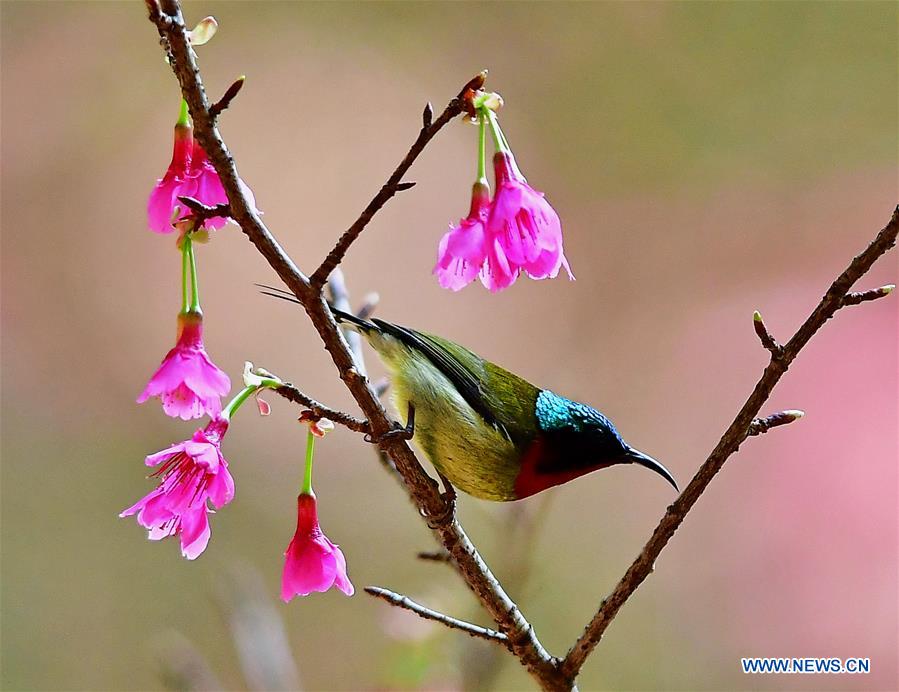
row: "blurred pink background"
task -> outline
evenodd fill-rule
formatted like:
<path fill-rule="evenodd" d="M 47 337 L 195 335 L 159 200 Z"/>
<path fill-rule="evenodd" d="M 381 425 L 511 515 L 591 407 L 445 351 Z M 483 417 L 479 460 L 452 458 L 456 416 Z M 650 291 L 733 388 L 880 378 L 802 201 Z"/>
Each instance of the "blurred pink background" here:
<path fill-rule="evenodd" d="M 355 300 L 376 289 L 383 318 L 445 335 L 543 386 L 602 408 L 631 442 L 662 460 L 685 485 L 743 402 L 767 361 L 750 324 L 756 308 L 779 339 L 791 335 L 832 280 L 887 221 L 897 198 L 897 5 L 890 3 L 319 4 L 190 2 L 189 21 L 214 13 L 222 26 L 213 43 L 198 49 L 208 89 L 217 96 L 241 73 L 247 83 L 221 127 L 268 224 L 301 267 L 310 271 L 386 178 L 415 136 L 425 101 L 439 109 L 478 69 L 490 68 L 488 85 L 506 98 L 501 120 L 524 172 L 560 212 L 576 281 L 525 282 L 496 297 L 475 286 L 455 295 L 441 290 L 430 274 L 439 237 L 466 209 L 474 171 L 475 129 L 456 122 L 441 134 L 407 176 L 419 185 L 390 202 L 350 252 L 344 267 Z M 116 514 L 150 489 L 142 458 L 195 429 L 133 401 L 172 342 L 180 291 L 175 241 L 146 231 L 145 198 L 168 162 L 179 94 L 140 3 L 2 3 L 2 688 L 11 690 L 188 688 L 204 666 L 223 688 L 302 686 L 308 689 L 523 689 L 532 684 L 521 667 L 483 644 L 423 623 L 360 593 L 368 583 L 393 588 L 456 616 L 488 624 L 451 570 L 413 557 L 434 545 L 423 524 L 360 438 L 340 429 L 318 447 L 316 482 L 323 528 L 344 550 L 359 594 L 350 599 L 333 592 L 283 604 L 276 599 L 284 549 L 292 534 L 303 441 L 293 407 L 278 399 L 268 420 L 243 410 L 225 443 L 238 491 L 234 502 L 214 517 L 210 549 L 193 564 L 181 559 L 175 542 L 149 543 L 140 528 Z M 747 442 L 714 482 L 584 668 L 580 689 L 887 690 L 897 689 L 897 306 L 895 297 L 844 311 L 810 343 L 764 410 L 805 409 L 804 421 Z M 617 467 L 510 507 L 462 498 L 461 520 L 554 654 L 562 654 L 641 547 L 673 496 L 660 478 Z M 265 366 L 326 403 L 356 410 L 300 311 L 259 295 L 252 283 L 277 280 L 239 231 L 229 226 L 199 251 L 208 349 L 237 383 L 244 359 Z M 870 657 L 868 676 L 743 676 L 741 656 Z M 860 289 L 897 281 L 895 251 L 876 266 Z"/>

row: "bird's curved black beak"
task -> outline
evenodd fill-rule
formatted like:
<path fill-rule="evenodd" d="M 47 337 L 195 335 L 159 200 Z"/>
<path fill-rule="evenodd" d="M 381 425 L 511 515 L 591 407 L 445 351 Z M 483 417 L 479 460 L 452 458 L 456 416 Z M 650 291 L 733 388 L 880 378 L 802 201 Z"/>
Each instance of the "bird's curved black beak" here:
<path fill-rule="evenodd" d="M 678 486 L 674 478 L 665 466 L 653 458 L 633 448 L 628 448 L 625 457 L 631 463 L 635 463 L 651 470 L 657 473 L 663 477 L 679 492 Z"/>

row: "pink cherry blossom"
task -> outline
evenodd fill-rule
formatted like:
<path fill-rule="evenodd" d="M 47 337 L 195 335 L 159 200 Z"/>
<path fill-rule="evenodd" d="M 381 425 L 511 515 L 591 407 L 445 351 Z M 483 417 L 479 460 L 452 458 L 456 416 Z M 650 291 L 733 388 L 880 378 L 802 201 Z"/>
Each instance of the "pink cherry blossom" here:
<path fill-rule="evenodd" d="M 511 152 L 498 152 L 494 157 L 496 191 L 487 221 L 486 232 L 491 241 L 494 255 L 491 278 L 484 283 L 490 287 L 490 282 L 499 289 L 507 279 L 506 265 L 513 275 L 520 269 L 534 279 L 555 278 L 563 266 L 570 278 L 574 278 L 563 252 L 563 243 L 560 218 L 542 193 L 535 190 L 528 184 L 518 168 Z"/>
<path fill-rule="evenodd" d="M 495 237 L 490 237 L 485 261 L 479 276 L 482 284 L 492 292 L 496 293 L 509 287 L 514 284 L 519 273 L 518 267 L 510 263 L 499 239 Z"/>
<path fill-rule="evenodd" d="M 180 201 L 178 197 L 192 197 L 207 206 L 215 206 L 228 203 L 228 198 L 221 181 L 203 148 L 193 137 L 193 131 L 188 119 L 185 103 L 182 107 L 182 115 L 175 127 L 173 158 L 162 180 L 158 180 L 148 200 L 148 221 L 150 229 L 159 233 L 172 233 L 181 219 L 190 213 Z M 202 228 L 215 230 L 223 227 L 228 219 L 224 217 L 213 217 L 204 221 Z M 251 208 L 255 210 L 255 197 L 249 188 L 239 179 L 238 183 Z"/>
<path fill-rule="evenodd" d="M 438 250 L 438 259 L 433 271 L 442 287 L 457 291 L 468 285 L 479 274 L 487 256 L 488 248 L 486 240 L 485 227 L 490 204 L 489 189 L 486 181 L 478 181 L 473 187 L 471 204 L 469 215 L 454 226 L 441 238 Z"/>
<path fill-rule="evenodd" d="M 205 550 L 210 537 L 208 515 L 211 511 L 209 504 L 218 509 L 231 501 L 234 495 L 234 483 L 226 461 L 220 450 L 220 443 L 228 427 L 228 420 L 219 417 L 210 421 L 205 428 L 197 430 L 190 440 L 183 441 L 146 458 L 147 466 L 160 466 L 153 475 L 162 478 L 159 486 L 135 504 L 121 512 L 120 518 L 137 514 L 137 523 L 148 529 L 148 539 L 160 540 L 169 536 L 180 536 L 182 556 L 193 560 Z"/>
<path fill-rule="evenodd" d="M 181 215 L 181 204 L 177 197 L 188 194 L 183 190 L 193 185 L 188 183 L 193 147 L 192 127 L 185 121 L 179 120 L 174 129 L 174 142 L 172 159 L 163 178 L 158 180 L 148 200 L 147 210 L 149 229 L 159 233 L 169 233 L 175 230 L 173 225 Z"/>
<path fill-rule="evenodd" d="M 221 412 L 221 398 L 229 392 L 231 385 L 229 377 L 211 361 L 204 348 L 202 337 L 202 315 L 192 312 L 179 314 L 177 344 L 168 353 L 136 401 L 142 403 L 153 397 L 160 397 L 166 415 L 186 420 L 198 418 L 204 415 L 215 416 Z"/>
<path fill-rule="evenodd" d="M 313 592 L 324 592 L 334 586 L 347 595 L 353 595 L 354 588 L 347 575 L 345 558 L 341 550 L 323 534 L 318 523 L 315 494 L 303 493 L 297 497 L 298 509 L 297 529 L 285 553 L 285 562 L 282 574 L 281 599 L 288 603 L 295 595 L 305 596 Z"/>

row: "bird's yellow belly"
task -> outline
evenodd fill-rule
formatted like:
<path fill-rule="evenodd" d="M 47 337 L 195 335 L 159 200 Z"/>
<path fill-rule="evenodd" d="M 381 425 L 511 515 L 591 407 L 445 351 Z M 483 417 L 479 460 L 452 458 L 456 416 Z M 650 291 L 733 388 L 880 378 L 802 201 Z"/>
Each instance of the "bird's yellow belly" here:
<path fill-rule="evenodd" d="M 422 357 L 390 339 L 383 339 L 380 344 L 374 344 L 392 371 L 393 395 L 394 403 L 400 415 L 405 416 L 410 402 L 415 406 L 414 442 L 423 450 L 431 463 L 457 488 L 476 497 L 498 501 L 515 500 L 514 485 L 520 468 L 517 450 L 508 437 L 485 422 L 464 400 L 447 378 Z M 394 349 L 404 349 L 401 369 Z"/>

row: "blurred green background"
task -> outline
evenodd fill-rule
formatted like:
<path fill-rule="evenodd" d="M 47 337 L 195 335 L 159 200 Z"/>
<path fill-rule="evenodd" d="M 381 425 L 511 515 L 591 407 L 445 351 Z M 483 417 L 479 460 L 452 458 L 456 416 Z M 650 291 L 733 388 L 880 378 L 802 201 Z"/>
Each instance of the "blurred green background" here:
<path fill-rule="evenodd" d="M 222 25 L 214 42 L 197 50 L 212 95 L 244 73 L 248 84 L 222 120 L 222 130 L 271 228 L 301 266 L 310 271 L 380 185 L 415 136 L 426 100 L 440 108 L 478 69 L 490 68 L 489 86 L 504 95 L 503 124 L 525 174 L 559 210 L 576 281 L 526 282 L 494 297 L 474 286 L 456 295 L 440 290 L 430 273 L 440 233 L 466 211 L 474 167 L 475 129 L 457 122 L 442 133 L 409 174 L 419 185 L 391 202 L 352 249 L 344 266 L 354 298 L 378 290 L 383 317 L 448 336 L 538 383 L 602 408 L 633 443 L 664 461 L 685 484 L 750 391 L 766 360 L 751 328 L 752 310 L 760 309 L 777 337 L 790 335 L 834 277 L 888 219 L 897 198 L 897 4 L 865 3 L 338 4 L 190 2 L 189 22 L 213 13 Z M 345 551 L 358 596 L 334 593 L 276 603 L 283 551 L 292 535 L 303 438 L 292 407 L 278 399 L 270 419 L 242 411 L 224 444 L 238 486 L 235 501 L 213 518 L 213 540 L 200 560 L 186 562 L 174 542 L 152 543 L 118 512 L 150 489 L 142 457 L 190 434 L 196 425 L 166 419 L 158 406 L 132 403 L 172 341 L 179 298 L 179 259 L 173 240 L 146 231 L 145 198 L 168 163 L 179 96 L 141 3 L 2 2 L 2 685 L 4 689 L 155 689 L 182 686 L 332 689 L 524 689 L 532 684 L 521 667 L 483 644 L 416 620 L 360 593 L 368 583 L 395 589 L 454 615 L 488 624 L 449 567 L 415 560 L 433 541 L 407 501 L 359 437 L 340 429 L 319 446 L 316 486 L 323 528 Z M 893 298 L 843 312 L 810 344 L 765 409 L 804 408 L 804 422 L 748 442 L 712 485 L 584 668 L 580 689 L 885 690 L 897 688 L 897 309 Z M 625 467 L 592 475 L 512 507 L 461 499 L 460 518 L 553 652 L 562 654 L 642 545 L 673 495 L 661 480 Z M 236 382 L 246 358 L 292 380 L 320 400 L 355 410 L 307 321 L 286 304 L 259 296 L 252 284 L 276 279 L 239 231 L 229 226 L 199 252 L 209 352 Z M 743 656 L 870 656 L 869 676 L 743 676 Z M 865 278 L 864 288 L 897 280 L 895 252 Z"/>

